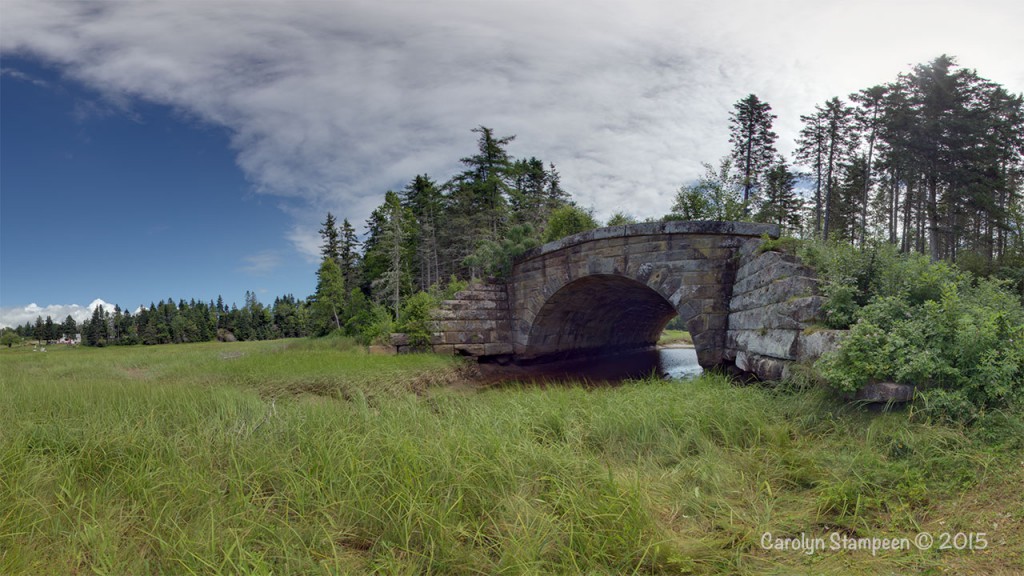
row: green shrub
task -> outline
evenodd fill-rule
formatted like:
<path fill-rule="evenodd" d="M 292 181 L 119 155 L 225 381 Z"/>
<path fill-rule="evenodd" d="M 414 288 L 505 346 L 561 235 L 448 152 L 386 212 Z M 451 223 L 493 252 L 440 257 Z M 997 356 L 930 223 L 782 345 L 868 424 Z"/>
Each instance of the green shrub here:
<path fill-rule="evenodd" d="M 454 298 L 455 294 L 467 288 L 469 284 L 466 280 L 459 280 L 454 274 L 451 275 L 447 284 L 442 286 L 440 282 L 436 283 L 431 286 L 429 291 L 434 298 L 439 301 L 449 300 Z"/>
<path fill-rule="evenodd" d="M 364 344 L 388 344 L 391 333 L 395 332 L 395 325 L 389 308 L 382 304 L 372 304 L 367 311 L 367 322 L 361 324 L 360 339 Z"/>
<path fill-rule="evenodd" d="M 919 259 L 909 258 L 906 277 L 917 279 L 921 284 L 900 291 L 899 295 L 878 296 L 854 313 L 856 320 L 840 349 L 823 357 L 817 365 L 826 381 L 842 392 L 854 392 L 870 382 L 890 381 L 918 386 L 921 399 L 920 410 L 942 419 L 964 422 L 972 421 L 987 410 L 1021 405 L 1024 401 L 1024 309 L 1019 301 L 996 281 L 974 278 L 943 263 L 921 268 Z M 830 307 L 850 312 L 840 304 L 830 303 Z"/>
<path fill-rule="evenodd" d="M 475 251 L 463 260 L 464 264 L 486 276 L 501 278 L 507 277 L 511 271 L 513 261 L 529 250 L 539 245 L 535 231 L 531 225 L 525 224 L 511 227 L 499 241 L 484 240 L 480 242 Z"/>
<path fill-rule="evenodd" d="M 827 299 L 821 310 L 821 318 L 829 328 L 843 329 L 848 327 L 855 321 L 860 305 L 855 301 L 856 291 L 854 286 L 838 283 L 830 283 L 823 286 L 823 294 Z"/>
<path fill-rule="evenodd" d="M 408 335 L 411 347 L 422 349 L 429 347 L 432 333 L 431 324 L 431 313 L 438 306 L 439 302 L 437 298 L 428 292 L 419 292 L 406 299 L 403 305 L 399 319 L 398 330 Z"/>
<path fill-rule="evenodd" d="M 543 238 L 545 242 L 549 242 L 578 233 L 598 228 L 599 224 L 594 218 L 592 212 L 574 205 L 566 205 L 553 211 L 547 222 Z"/>
<path fill-rule="evenodd" d="M 789 254 L 797 254 L 803 245 L 803 241 L 797 238 L 790 236 L 782 236 L 776 239 L 772 239 L 765 234 L 761 236 L 762 242 L 758 249 L 758 253 L 762 253 L 771 251 Z"/>

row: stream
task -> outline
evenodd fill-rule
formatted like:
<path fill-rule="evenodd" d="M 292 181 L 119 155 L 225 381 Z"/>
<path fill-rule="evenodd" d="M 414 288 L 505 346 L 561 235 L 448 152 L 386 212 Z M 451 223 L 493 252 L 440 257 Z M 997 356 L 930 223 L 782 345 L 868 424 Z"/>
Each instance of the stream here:
<path fill-rule="evenodd" d="M 663 347 L 659 348 L 635 351 L 601 357 L 541 364 L 522 367 L 494 367 L 488 370 L 490 380 L 509 382 L 516 381 L 538 383 L 550 383 L 570 381 L 577 381 L 592 385 L 615 385 L 627 380 L 645 378 L 653 375 L 665 379 L 685 379 L 700 375 L 703 370 L 698 363 L 695 349 L 688 347 Z"/>

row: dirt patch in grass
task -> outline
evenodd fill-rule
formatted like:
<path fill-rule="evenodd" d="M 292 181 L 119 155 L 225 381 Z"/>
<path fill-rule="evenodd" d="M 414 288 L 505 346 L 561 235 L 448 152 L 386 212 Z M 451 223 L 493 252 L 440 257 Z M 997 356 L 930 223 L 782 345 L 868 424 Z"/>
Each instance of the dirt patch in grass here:
<path fill-rule="evenodd" d="M 121 368 L 120 372 L 130 379 L 135 380 L 146 380 L 151 379 L 152 376 L 149 370 L 139 367 L 131 366 Z"/>

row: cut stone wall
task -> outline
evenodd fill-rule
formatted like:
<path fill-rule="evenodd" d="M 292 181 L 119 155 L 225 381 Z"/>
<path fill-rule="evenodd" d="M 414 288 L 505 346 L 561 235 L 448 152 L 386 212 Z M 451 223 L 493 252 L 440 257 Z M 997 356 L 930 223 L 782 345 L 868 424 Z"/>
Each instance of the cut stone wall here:
<path fill-rule="evenodd" d="M 437 353 L 487 357 L 510 355 L 513 350 L 511 339 L 511 324 L 507 288 L 504 284 L 490 283 L 476 283 L 459 292 L 450 300 L 445 300 L 434 314 L 434 332 L 431 343 L 433 351 Z"/>
<path fill-rule="evenodd" d="M 819 281 L 814 270 L 804 265 L 794 256 L 777 252 L 766 252 L 759 254 L 755 251 L 743 256 L 737 270 L 730 301 L 725 356 L 741 371 L 752 374 L 763 380 L 778 380 L 785 375 L 791 362 L 813 361 L 824 352 L 834 348 L 839 337 L 835 330 L 809 330 L 818 318 L 825 300 L 820 294 Z"/>

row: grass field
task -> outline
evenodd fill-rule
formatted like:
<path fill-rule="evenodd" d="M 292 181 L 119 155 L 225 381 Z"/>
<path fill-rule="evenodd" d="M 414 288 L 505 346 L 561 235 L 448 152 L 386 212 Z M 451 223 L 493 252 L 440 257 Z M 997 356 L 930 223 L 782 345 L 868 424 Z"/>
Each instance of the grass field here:
<path fill-rule="evenodd" d="M 664 330 L 658 342 L 658 345 L 683 345 L 692 346 L 693 342 L 689 332 L 681 330 Z"/>
<path fill-rule="evenodd" d="M 370 356 L 344 340 L 296 341 L 93 349 L 1 350 L 0 358 L 0 574 L 422 574 L 630 574 L 792 574 L 1019 573 L 1024 570 L 1024 459 L 1020 448 L 1021 418 L 1007 417 L 981 432 L 913 422 L 906 413 L 876 414 L 837 404 L 818 391 L 786 392 L 734 385 L 715 375 L 688 382 L 641 381 L 611 388 L 505 386 L 487 390 L 464 382 L 465 367 L 437 356 Z M 899 537 L 985 532 L 986 550 L 899 550 L 824 550 L 817 553 L 763 549 L 765 532 L 774 538 Z"/>

